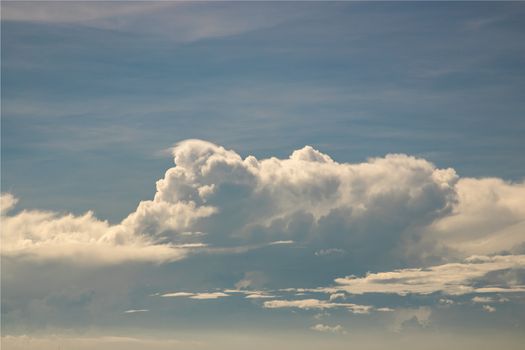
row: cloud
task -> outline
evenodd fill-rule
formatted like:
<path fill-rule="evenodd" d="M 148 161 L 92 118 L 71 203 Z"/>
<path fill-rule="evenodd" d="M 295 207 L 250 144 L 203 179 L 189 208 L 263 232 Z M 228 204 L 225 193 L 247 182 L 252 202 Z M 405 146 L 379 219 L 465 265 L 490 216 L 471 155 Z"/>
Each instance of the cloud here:
<path fill-rule="evenodd" d="M 490 297 L 481 296 L 477 296 L 473 298 L 472 297 L 472 302 L 477 303 L 490 303 L 495 301 L 494 299 Z"/>
<path fill-rule="evenodd" d="M 261 292 L 257 292 L 255 293 L 249 294 L 244 298 L 249 299 L 262 299 L 271 298 L 275 298 L 275 295 L 267 294 Z"/>
<path fill-rule="evenodd" d="M 428 233 L 434 236 L 441 241 L 467 255 L 478 254 L 486 255 L 506 252 L 525 253 L 525 188 L 525 181 L 512 183 L 495 178 L 476 179 L 472 178 L 464 178 L 459 180 L 455 187 L 457 195 L 457 200 L 453 207 L 452 213 L 437 220 L 429 226 Z"/>
<path fill-rule="evenodd" d="M 142 313 L 150 311 L 147 309 L 132 309 L 124 311 L 124 313 L 129 314 L 138 313 Z"/>
<path fill-rule="evenodd" d="M 488 305 L 483 305 L 482 308 L 487 312 L 492 313 L 496 311 L 497 309 L 495 307 Z"/>
<path fill-rule="evenodd" d="M 128 231 L 121 225 L 111 225 L 94 217 L 92 211 L 80 216 L 70 214 L 62 215 L 57 213 L 32 210 L 25 210 L 13 215 L 5 215 L 2 210 L 2 241 L 1 252 L 3 256 L 31 260 L 68 260 L 78 264 L 95 265 L 113 264 L 128 261 L 161 262 L 174 261 L 184 258 L 191 249 L 187 247 L 178 247 L 172 244 L 158 244 L 143 236 L 135 235 Z M 17 200 L 11 194 L 2 194 L 2 203 L 9 209 L 13 207 Z"/>
<path fill-rule="evenodd" d="M 315 252 L 315 255 L 318 256 L 322 256 L 337 255 L 344 254 L 345 252 L 344 250 L 336 248 L 330 248 L 328 249 L 321 249 Z"/>
<path fill-rule="evenodd" d="M 343 299 L 345 298 L 345 294 L 343 293 L 333 293 L 335 294 L 331 294 L 329 298 L 330 301 L 333 301 L 339 298 Z"/>
<path fill-rule="evenodd" d="M 7 193 L 2 193 L 0 196 L 0 215 L 3 215 L 13 209 L 16 204 L 19 200 L 12 195 L 13 194 Z"/>
<path fill-rule="evenodd" d="M 243 158 L 234 151 L 200 140 L 187 140 L 174 146 L 173 153 L 176 166 L 168 170 L 163 178 L 157 182 L 157 191 L 153 200 L 141 203 L 138 210 L 124 221 L 131 226 L 157 239 L 170 239 L 169 235 L 185 230 L 209 233 L 202 239 L 211 246 L 227 242 L 231 245 L 264 243 L 269 245 L 291 243 L 312 246 L 319 255 L 337 254 L 344 251 L 351 253 L 353 259 L 369 262 L 370 254 L 384 255 L 399 254 L 416 234 L 417 227 L 423 227 L 449 212 L 455 199 L 454 185 L 458 177 L 452 169 L 438 169 L 427 161 L 404 155 L 388 155 L 384 158 L 375 158 L 360 164 L 337 163 L 328 156 L 308 146 L 295 151 L 286 159 L 271 158 L 259 160 L 252 156 Z M 174 225 L 165 225 L 166 218 L 172 217 L 173 206 L 182 206 L 178 220 Z"/>
<path fill-rule="evenodd" d="M 194 295 L 194 293 L 186 292 L 171 292 L 173 293 L 167 293 L 159 295 L 162 297 L 189 297 Z"/>
<path fill-rule="evenodd" d="M 413 309 L 399 309 L 395 311 L 395 318 L 392 325 L 390 327 L 392 331 L 397 332 L 410 328 L 416 328 L 427 327 L 429 324 L 432 311 L 429 307 L 420 307 Z"/>
<path fill-rule="evenodd" d="M 327 333 L 341 334 L 345 334 L 347 333 L 341 325 L 330 326 L 322 324 L 317 324 L 309 328 L 315 331 Z"/>
<path fill-rule="evenodd" d="M 368 313 L 373 307 L 366 305 L 360 305 L 349 303 L 338 303 L 328 302 L 323 300 L 313 299 L 303 299 L 299 300 L 273 300 L 264 302 L 263 305 L 264 308 L 272 309 L 285 308 L 297 308 L 307 310 L 320 310 L 338 308 L 346 308 L 351 312 L 357 314 L 364 314 Z"/>
<path fill-rule="evenodd" d="M 65 25 L 73 25 L 106 30 L 154 35 L 184 43 L 213 38 L 220 38 L 235 35 L 262 28 L 269 28 L 278 24 L 301 16 L 304 10 L 293 11 L 290 7 L 283 5 L 278 9 L 274 6 L 270 7 L 254 4 L 235 6 L 224 4 L 209 5 L 196 3 L 168 2 L 151 2 L 145 3 L 135 2 L 92 3 L 88 2 L 64 3 L 41 3 L 37 2 L 30 5 L 23 2 L 11 2 L 4 5 L 2 11 L 2 21 L 18 21 Z"/>
<path fill-rule="evenodd" d="M 230 296 L 231 295 L 221 292 L 203 292 L 199 293 L 183 292 L 174 292 L 170 293 L 167 293 L 159 295 L 162 297 L 186 297 L 192 299 L 201 300 L 216 299 Z"/>
<path fill-rule="evenodd" d="M 461 263 L 452 263 L 425 268 L 409 269 L 402 269 L 389 272 L 371 273 L 364 277 L 351 276 L 334 280 L 339 286 L 327 289 L 327 293 L 340 290 L 350 294 L 381 293 L 405 295 L 410 294 L 429 294 L 437 292 L 453 295 L 458 295 L 470 293 L 501 292 L 525 292 L 525 285 L 516 285 L 514 281 L 499 281 L 505 285 L 492 287 L 486 285 L 479 285 L 480 281 L 489 274 L 510 269 L 525 269 L 525 255 L 510 255 L 506 256 L 474 256 Z"/>
<path fill-rule="evenodd" d="M 219 292 L 214 292 L 210 293 L 197 293 L 189 297 L 191 299 L 205 300 L 210 299 L 216 299 L 226 297 L 230 296 L 229 295 L 225 293 Z"/>
<path fill-rule="evenodd" d="M 3 216 L 2 225 L 2 255 L 31 260 L 68 259 L 76 263 L 98 265 L 137 261 L 160 263 L 179 260 L 197 252 L 204 254 L 246 254 L 252 250 L 287 249 L 292 252 L 282 259 L 298 259 L 302 255 L 333 256 L 357 268 L 378 270 L 464 257 L 466 252 L 511 250 L 518 253 L 523 240 L 525 184 L 508 183 L 498 179 L 460 179 L 453 169 L 439 169 L 426 160 L 402 154 L 393 154 L 356 164 L 336 162 L 329 156 L 309 146 L 293 151 L 288 158 L 257 159 L 253 156 L 242 157 L 234 151 L 202 140 L 186 140 L 175 145 L 172 149 L 175 164 L 157 183 L 153 199 L 141 201 L 134 212 L 115 225 L 99 220 L 90 212 L 80 216 L 32 210 L 9 214 L 17 199 L 10 194 L 2 195 Z"/>

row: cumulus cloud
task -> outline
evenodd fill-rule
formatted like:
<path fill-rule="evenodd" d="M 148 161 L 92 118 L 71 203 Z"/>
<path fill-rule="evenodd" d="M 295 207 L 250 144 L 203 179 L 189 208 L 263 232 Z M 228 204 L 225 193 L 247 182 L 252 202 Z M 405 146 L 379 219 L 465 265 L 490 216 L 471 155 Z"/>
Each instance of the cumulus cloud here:
<path fill-rule="evenodd" d="M 455 249 L 462 251 L 467 255 L 478 254 L 495 254 L 504 252 L 525 253 L 525 181 L 514 183 L 506 182 L 500 179 L 494 178 L 477 179 L 471 178 L 462 178 L 455 186 L 457 197 L 451 215 L 444 216 L 429 226 L 428 232 Z"/>
<path fill-rule="evenodd" d="M 310 329 L 315 331 L 327 333 L 341 334 L 345 334 L 347 333 L 341 325 L 330 326 L 328 325 L 321 324 L 317 324 L 313 326 Z"/>
<path fill-rule="evenodd" d="M 327 155 L 308 146 L 295 151 L 286 159 L 271 158 L 259 160 L 252 156 L 243 158 L 234 151 L 200 140 L 188 140 L 174 146 L 173 153 L 176 166 L 168 170 L 163 178 L 157 182 L 157 191 L 153 200 L 140 203 L 137 213 L 133 213 L 122 223 L 158 241 L 172 240 L 183 231 L 208 233 L 203 239 L 212 246 L 226 242 L 231 245 L 265 243 L 271 245 L 292 243 L 312 245 L 319 256 L 350 252 L 353 259 L 368 260 L 371 253 L 386 255 L 402 248 L 415 233 L 415 228 L 424 226 L 450 212 L 455 198 L 454 186 L 458 177 L 452 169 L 439 169 L 425 160 L 403 155 L 389 155 L 384 158 L 375 158 L 360 164 L 337 163 Z M 167 222 L 177 212 L 177 219 Z"/>
<path fill-rule="evenodd" d="M 2 212 L 2 243 L 1 252 L 3 256 L 22 258 L 28 260 L 55 260 L 66 259 L 77 263 L 94 265 L 119 263 L 125 261 L 138 261 L 155 262 L 174 261 L 184 258 L 190 249 L 176 246 L 172 244 L 157 244 L 153 241 L 144 237 L 132 234 L 120 225 L 111 225 L 95 218 L 91 211 L 79 217 L 71 214 L 61 215 L 57 213 L 32 210 L 25 210 L 13 215 L 7 215 L 7 210 Z M 11 209 L 17 201 L 11 194 L 2 194 L 2 204 Z"/>
<path fill-rule="evenodd" d="M 340 298 L 343 299 L 345 298 L 345 294 L 343 293 L 333 293 L 335 294 L 331 294 L 329 298 L 330 301 L 333 301 Z"/>
<path fill-rule="evenodd" d="M 15 206 L 18 201 L 19 200 L 12 195 L 13 194 L 7 193 L 2 193 L 0 196 L 0 214 L 3 215 L 11 210 Z"/>
<path fill-rule="evenodd" d="M 472 252 L 519 251 L 523 238 L 525 185 L 494 179 L 459 179 L 453 169 L 439 169 L 426 160 L 400 154 L 393 154 L 356 164 L 340 163 L 310 146 L 294 151 L 288 158 L 257 159 L 252 156 L 242 157 L 232 150 L 201 140 L 188 140 L 175 145 L 172 150 L 175 164 L 156 185 L 156 192 L 151 200 L 141 201 L 134 212 L 115 225 L 99 220 L 90 212 L 80 216 L 33 210 L 26 210 L 12 215 L 8 212 L 16 205 L 16 198 L 9 194 L 2 195 L 2 255 L 32 259 L 69 259 L 80 263 L 105 264 L 134 260 L 138 261 L 163 262 L 179 260 L 196 251 L 221 254 L 244 253 L 254 249 L 289 249 L 301 247 L 305 253 L 348 260 L 355 266 L 370 268 L 394 268 L 410 261 L 445 260 L 449 251 Z"/>

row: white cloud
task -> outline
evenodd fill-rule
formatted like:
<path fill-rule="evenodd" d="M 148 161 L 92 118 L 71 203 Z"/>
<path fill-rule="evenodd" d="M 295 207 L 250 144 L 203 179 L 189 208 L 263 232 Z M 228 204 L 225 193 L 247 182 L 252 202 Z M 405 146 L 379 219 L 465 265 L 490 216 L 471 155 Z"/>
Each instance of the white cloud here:
<path fill-rule="evenodd" d="M 221 292 L 214 292 L 210 293 L 197 293 L 189 297 L 191 299 L 205 300 L 210 299 L 217 299 L 219 298 L 228 297 L 229 295 L 225 293 Z"/>
<path fill-rule="evenodd" d="M 525 269 L 525 255 L 509 255 L 507 256 L 478 256 L 472 257 L 461 263 L 452 263 L 425 268 L 409 269 L 402 269 L 389 272 L 371 273 L 364 277 L 351 276 L 334 280 L 340 286 L 326 289 L 327 293 L 340 290 L 352 294 L 377 293 L 400 294 L 428 294 L 438 292 L 454 295 L 458 295 L 470 293 L 499 292 L 525 292 L 525 286 L 512 284 L 512 281 L 503 286 L 494 287 L 476 286 L 474 282 L 493 272 L 511 269 Z"/>
<path fill-rule="evenodd" d="M 140 202 L 136 210 L 116 226 L 97 219 L 91 212 L 78 216 L 31 210 L 9 215 L 17 200 L 10 194 L 2 194 L 2 240 L 2 255 L 36 260 L 49 259 L 66 259 L 85 264 L 110 264 L 134 260 L 160 263 L 182 259 L 192 252 L 227 254 L 242 253 L 261 248 L 309 247 L 319 256 L 337 254 L 342 258 L 351 257 L 354 263 L 363 266 L 381 262 L 384 269 L 409 260 L 446 259 L 452 250 L 439 250 L 442 245 L 458 248 L 462 252 L 517 250 L 523 242 L 523 226 L 525 215 L 525 185 L 508 183 L 497 179 L 459 179 L 453 169 L 439 169 L 426 160 L 400 154 L 389 155 L 357 164 L 339 163 L 309 146 L 295 151 L 286 159 L 271 158 L 259 160 L 252 156 L 243 158 L 234 151 L 200 140 L 189 140 L 176 144 L 172 149 L 175 163 L 156 184 L 157 189 L 153 199 Z"/>
<path fill-rule="evenodd" d="M 313 326 L 310 329 L 315 331 L 327 333 L 341 334 L 345 334 L 347 333 L 341 325 L 330 326 L 328 325 L 321 324 L 317 324 Z"/>
<path fill-rule="evenodd" d="M 142 313 L 150 311 L 147 309 L 132 309 L 124 311 L 124 313 L 129 314 L 138 313 Z"/>
<path fill-rule="evenodd" d="M 350 249 L 355 259 L 369 259 L 371 253 L 388 253 L 409 244 L 400 244 L 405 232 L 413 234 L 415 228 L 429 224 L 433 219 L 444 216 L 451 208 L 455 198 L 454 187 L 457 177 L 453 169 L 438 169 L 427 161 L 404 155 L 389 155 L 384 158 L 375 158 L 360 164 L 337 163 L 328 156 L 308 146 L 293 152 L 288 159 L 271 158 L 259 160 L 252 156 L 243 158 L 235 152 L 210 143 L 198 140 L 187 140 L 176 145 L 172 150 L 176 166 L 168 170 L 163 178 L 157 182 L 157 192 L 153 200 L 143 204 L 125 222 L 139 231 L 155 237 L 169 239 L 169 235 L 182 230 L 187 231 L 207 232 L 206 240 L 217 242 L 234 238 L 243 242 L 265 242 L 270 245 L 290 243 L 317 245 L 317 255 L 338 254 Z M 166 225 L 166 220 L 174 215 L 170 213 L 174 206 L 182 206 L 173 225 Z M 332 248 L 335 244 L 342 248 Z"/>
<path fill-rule="evenodd" d="M 349 303 L 334 303 L 316 299 L 303 299 L 299 300 L 275 300 L 267 301 L 263 303 L 264 308 L 272 309 L 285 308 L 297 308 L 307 310 L 320 310 L 338 308 L 347 308 L 350 312 L 358 314 L 364 314 L 368 313 L 373 307 L 366 305 L 361 305 Z"/>
<path fill-rule="evenodd" d="M 0 196 L 0 215 L 3 215 L 11 210 L 15 206 L 18 201 L 19 200 L 12 195 L 13 194 L 7 193 L 2 193 Z"/>
<path fill-rule="evenodd" d="M 525 181 L 515 183 L 511 183 L 495 178 L 476 179 L 470 178 L 459 179 L 455 187 L 457 195 L 457 201 L 453 207 L 453 212 L 449 215 L 439 219 L 429 227 L 428 232 L 444 243 L 468 255 L 477 254 L 485 255 L 511 251 L 520 249 L 520 253 L 525 252 L 525 186 Z"/>
<path fill-rule="evenodd" d="M 75 216 L 71 214 L 61 215 L 56 213 L 32 210 L 20 212 L 12 216 L 2 215 L 2 241 L 1 252 L 3 256 L 32 260 L 57 260 L 66 259 L 76 263 L 89 265 L 112 264 L 129 261 L 161 262 L 178 260 L 185 257 L 190 250 L 169 244 L 158 244 L 144 237 L 132 234 L 119 225 L 112 226 L 105 221 L 97 220 L 90 211 L 82 216 Z M 17 201 L 10 195 L 2 195 L 2 200 L 12 206 Z"/>
<path fill-rule="evenodd" d="M 171 292 L 173 293 L 167 293 L 159 295 L 162 297 L 189 297 L 194 295 L 194 293 L 186 292 Z"/>
<path fill-rule="evenodd" d="M 492 306 L 488 305 L 483 305 L 482 308 L 487 312 L 492 313 L 496 311 L 496 308 Z"/>
<path fill-rule="evenodd" d="M 170 293 L 167 293 L 159 295 L 162 297 L 186 297 L 192 299 L 201 300 L 216 299 L 230 296 L 231 295 L 221 292 L 203 292 L 199 293 L 183 292 L 174 292 Z"/>
<path fill-rule="evenodd" d="M 345 294 L 343 293 L 334 293 L 329 296 L 329 300 L 332 301 L 333 301 L 340 298 L 341 299 L 345 299 Z"/>
<path fill-rule="evenodd" d="M 267 294 L 259 292 L 255 293 L 249 294 L 244 298 L 249 299 L 259 299 L 274 298 L 275 296 L 276 295 Z"/>
<path fill-rule="evenodd" d="M 490 303 L 495 301 L 492 297 L 480 296 L 476 296 L 472 298 L 472 302 L 477 303 Z"/>

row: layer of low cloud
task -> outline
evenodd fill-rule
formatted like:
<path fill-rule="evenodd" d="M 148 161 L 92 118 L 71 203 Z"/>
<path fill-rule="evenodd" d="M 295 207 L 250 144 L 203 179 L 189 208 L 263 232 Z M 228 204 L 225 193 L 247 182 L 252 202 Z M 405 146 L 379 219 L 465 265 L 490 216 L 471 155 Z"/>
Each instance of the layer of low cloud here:
<path fill-rule="evenodd" d="M 340 285 L 326 291 L 344 291 L 350 294 L 381 293 L 405 295 L 410 294 L 429 294 L 438 292 L 451 295 L 459 295 L 471 293 L 514 292 L 525 292 L 525 285 L 517 284 L 517 280 L 499 280 L 499 285 L 490 285 L 490 280 L 483 281 L 489 274 L 514 269 L 525 269 L 525 255 L 509 255 L 505 256 L 474 256 L 461 263 L 452 263 L 425 268 L 407 269 L 401 269 L 389 272 L 370 273 L 364 277 L 351 276 L 334 280 Z M 484 282 L 481 286 L 479 282 Z"/>
<path fill-rule="evenodd" d="M 29 260 L 65 260 L 74 262 L 78 264 L 97 265 L 113 264 L 128 261 L 161 262 L 174 261 L 184 258 L 192 247 L 178 246 L 174 244 L 158 244 L 147 238 L 131 234 L 120 225 L 112 226 L 105 221 L 101 221 L 95 218 L 91 211 L 79 217 L 71 214 L 62 215 L 57 213 L 34 210 L 20 212 L 13 215 L 6 215 L 16 202 L 11 194 L 2 195 L 2 202 L 7 203 L 1 217 L 2 235 L 2 243 L 1 252 L 3 256 Z"/>

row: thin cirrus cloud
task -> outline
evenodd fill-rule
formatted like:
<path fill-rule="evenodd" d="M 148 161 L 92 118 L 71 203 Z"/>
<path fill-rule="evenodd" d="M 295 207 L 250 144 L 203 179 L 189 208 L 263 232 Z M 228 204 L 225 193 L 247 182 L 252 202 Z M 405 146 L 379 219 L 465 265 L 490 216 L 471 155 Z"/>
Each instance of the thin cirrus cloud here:
<path fill-rule="evenodd" d="M 82 264 L 112 264 L 134 261 L 162 263 L 180 260 L 196 252 L 211 253 L 238 253 L 269 246 L 295 246 L 310 247 L 321 258 L 351 255 L 357 262 L 368 263 L 370 254 L 381 254 L 387 259 L 425 263 L 425 257 L 442 254 L 442 258 L 461 259 L 474 254 L 521 253 L 525 239 L 521 229 L 525 220 L 525 184 L 505 182 L 499 179 L 482 179 L 460 178 L 453 169 L 439 169 L 426 160 L 401 154 L 394 154 L 357 164 L 339 163 L 309 146 L 295 151 L 286 159 L 271 158 L 259 160 L 252 156 L 242 157 L 234 151 L 200 140 L 188 140 L 176 144 L 172 149 L 175 163 L 157 183 L 157 190 L 152 200 L 141 201 L 136 210 L 115 226 L 97 219 L 91 212 L 79 216 L 34 210 L 26 210 L 12 214 L 17 199 L 11 194 L 2 194 L 2 255 L 33 260 L 70 260 Z M 478 268 L 505 262 L 521 263 L 520 256 L 508 256 L 478 263 L 468 262 L 460 266 L 479 272 Z M 358 280 L 338 280 L 358 292 Z M 393 272 L 401 277 L 417 271 L 404 270 Z M 436 270 L 436 274 L 447 273 L 446 266 Z M 442 288 L 436 285 L 424 292 Z M 500 238 L 510 238 L 502 244 Z M 386 259 L 384 267 L 391 267 Z M 477 239 L 485 243 L 474 244 Z"/>
<path fill-rule="evenodd" d="M 299 17 L 304 11 L 292 11 L 286 8 L 277 9 L 265 6 L 231 6 L 227 4 L 220 6 L 208 6 L 204 4 L 162 1 L 144 3 L 140 2 L 110 2 L 100 3 L 80 2 L 73 4 L 65 4 L 60 2 L 39 4 L 40 3 L 8 2 L 2 8 L 2 21 L 36 22 L 67 25 L 72 24 L 92 28 L 140 34 L 154 35 L 170 39 L 176 42 L 186 43 L 205 39 L 226 37 L 240 34 L 258 29 L 271 27 L 283 22 Z"/>

